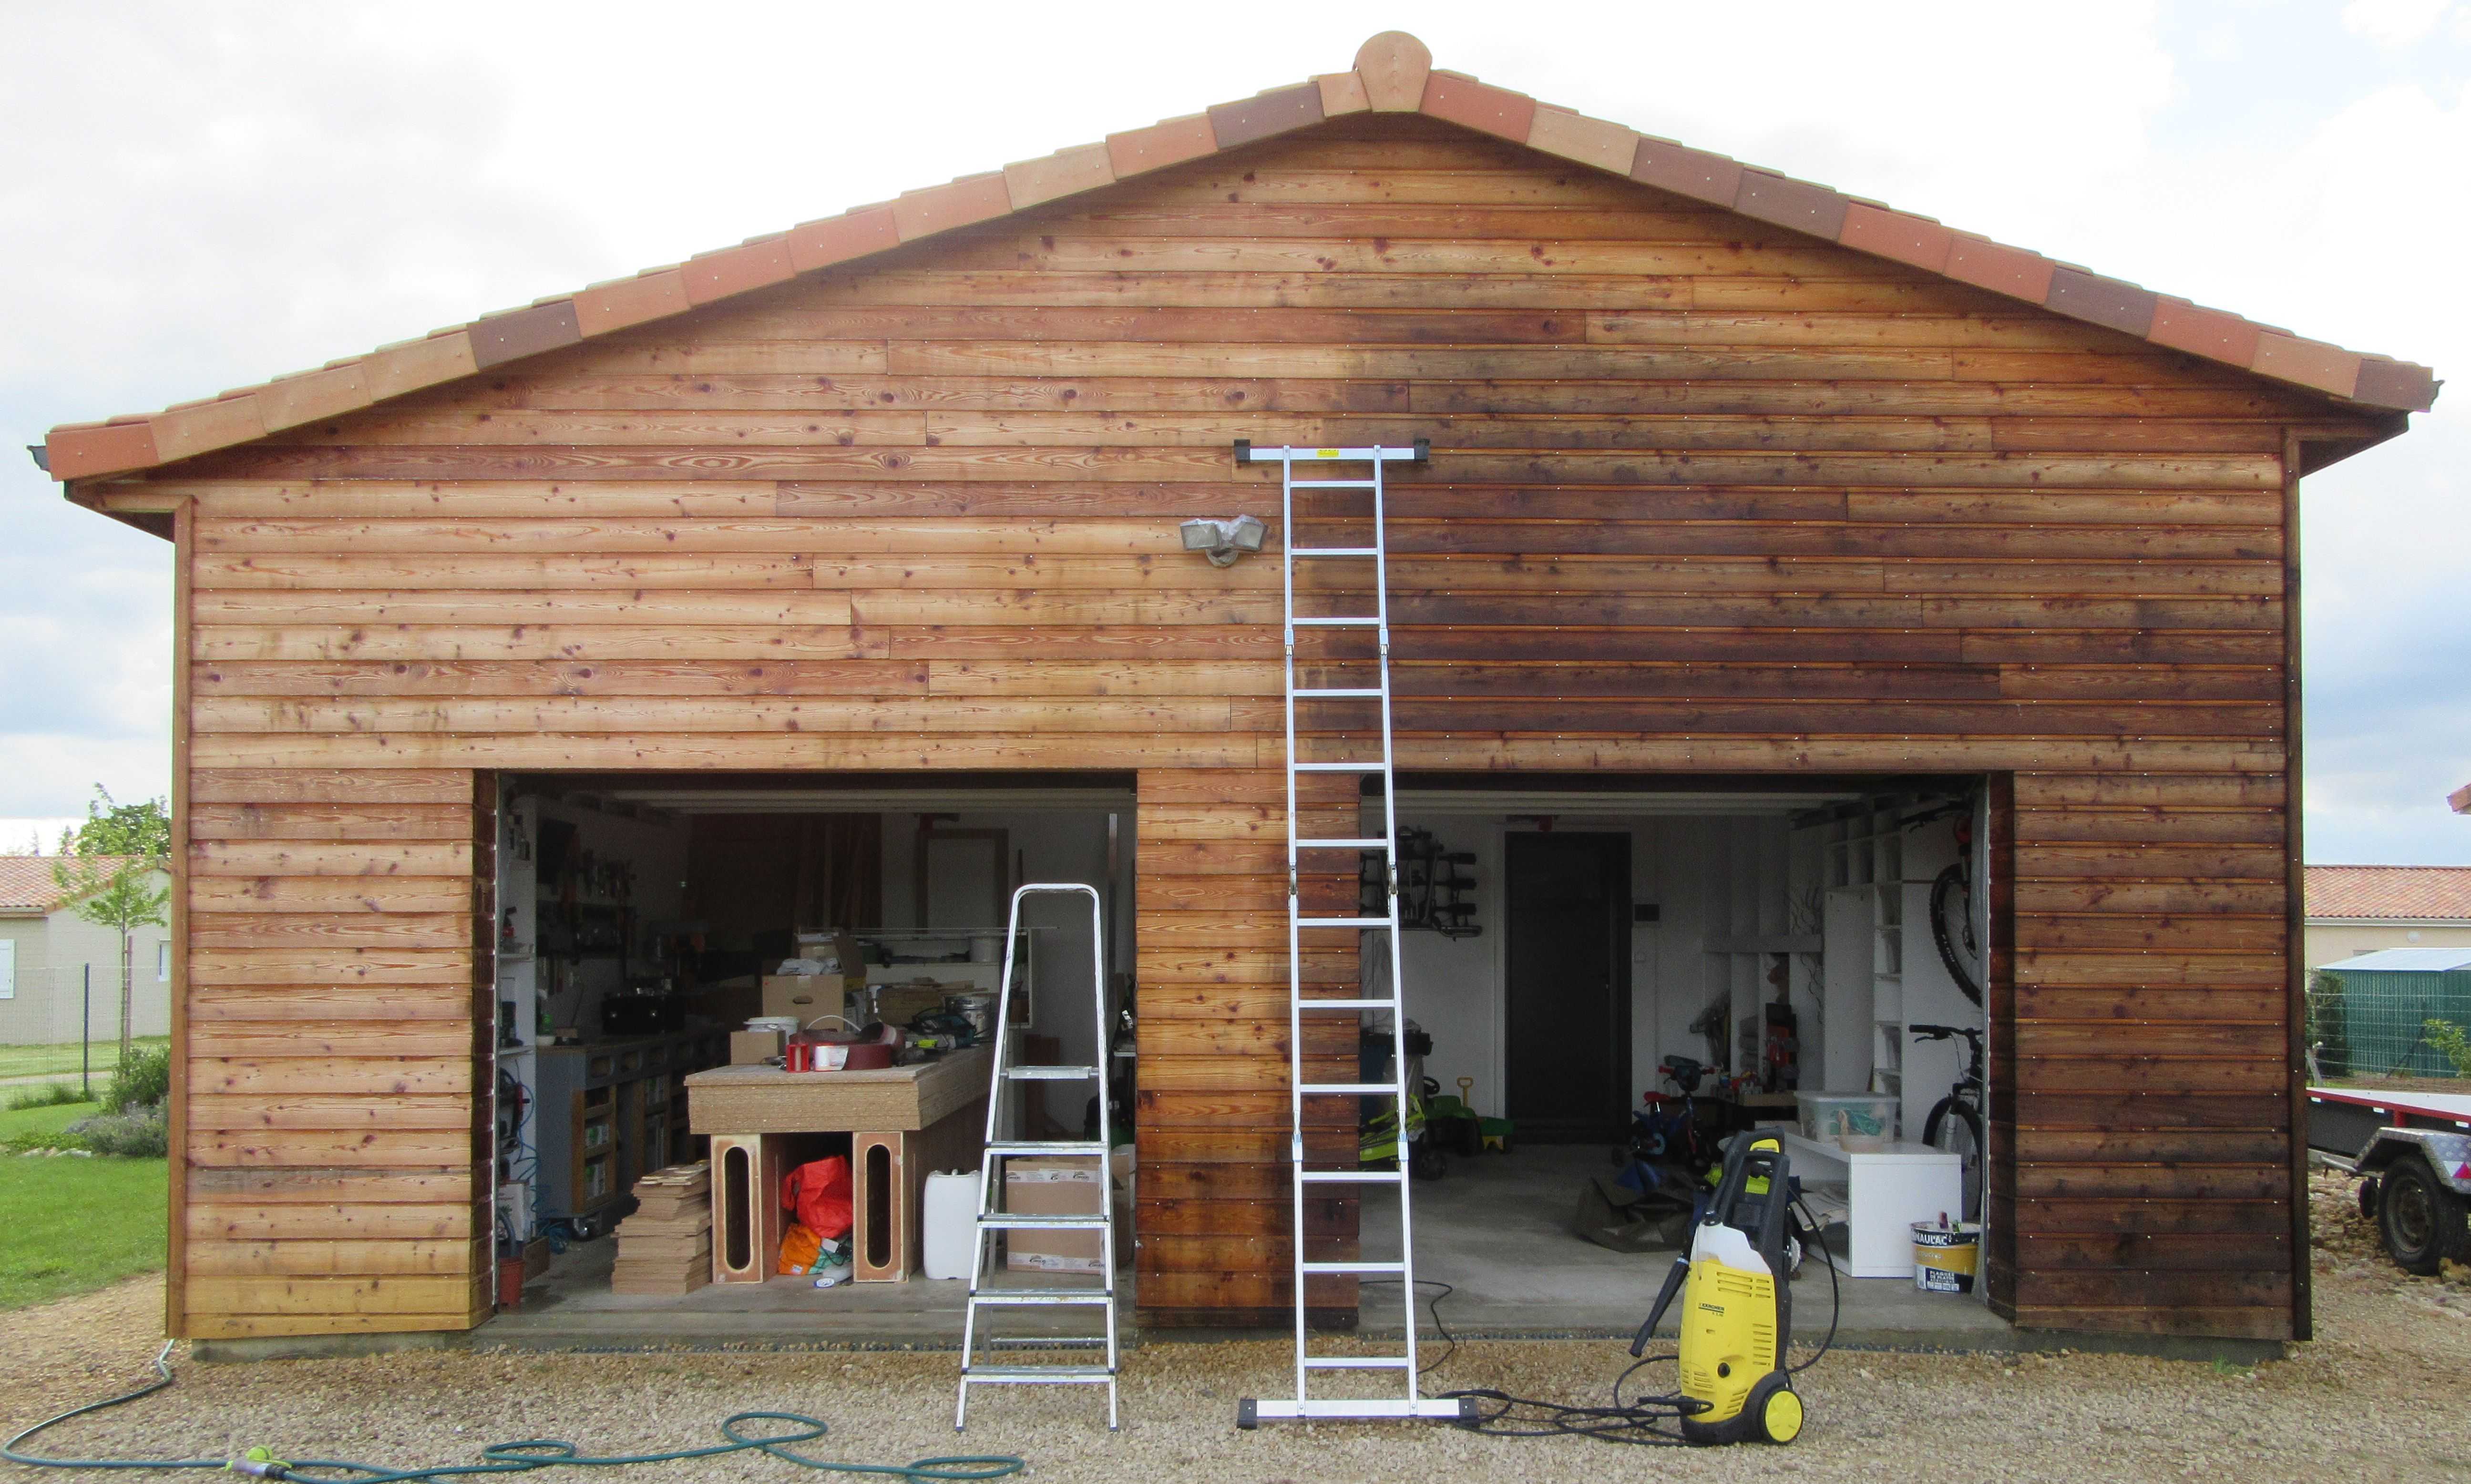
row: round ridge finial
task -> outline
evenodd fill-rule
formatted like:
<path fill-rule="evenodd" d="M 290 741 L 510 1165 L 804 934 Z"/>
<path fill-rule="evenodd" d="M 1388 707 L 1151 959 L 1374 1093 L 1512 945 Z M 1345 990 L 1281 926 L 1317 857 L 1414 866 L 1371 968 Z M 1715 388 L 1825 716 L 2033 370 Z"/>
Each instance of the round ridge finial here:
<path fill-rule="evenodd" d="M 1360 47 L 1354 60 L 1355 69 L 1364 80 L 1371 107 L 1377 111 L 1413 111 L 1420 107 L 1432 59 L 1429 49 L 1417 36 L 1402 31 L 1387 31 L 1371 37 Z"/>

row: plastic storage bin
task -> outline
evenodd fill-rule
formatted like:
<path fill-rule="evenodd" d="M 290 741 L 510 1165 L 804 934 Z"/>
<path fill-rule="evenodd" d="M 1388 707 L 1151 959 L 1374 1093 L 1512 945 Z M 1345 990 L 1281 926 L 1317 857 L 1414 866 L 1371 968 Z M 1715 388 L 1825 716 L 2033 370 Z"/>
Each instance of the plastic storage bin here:
<path fill-rule="evenodd" d="M 924 1184 L 923 1210 L 922 1271 L 927 1279 L 969 1279 L 976 1237 L 979 1177 L 976 1172 L 939 1171 L 929 1174 Z"/>
<path fill-rule="evenodd" d="M 1796 1095 L 1802 1136 L 1817 1142 L 1836 1142 L 1845 1137 L 1858 1141 L 1851 1148 L 1876 1148 L 1898 1138 L 1898 1097 L 1894 1095 L 1860 1093 L 1798 1092 Z"/>

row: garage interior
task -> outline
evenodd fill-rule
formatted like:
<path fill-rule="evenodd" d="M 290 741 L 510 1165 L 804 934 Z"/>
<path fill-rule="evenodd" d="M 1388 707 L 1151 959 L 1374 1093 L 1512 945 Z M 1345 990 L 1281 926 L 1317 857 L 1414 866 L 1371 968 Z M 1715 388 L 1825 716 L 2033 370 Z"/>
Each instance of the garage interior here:
<path fill-rule="evenodd" d="M 1621 1332 L 1651 1307 L 1672 1250 L 1614 1250 L 1578 1236 L 1583 1190 L 1614 1189 L 1633 1157 L 1633 1112 L 1679 1089 L 1668 1057 L 1703 1067 L 1693 1105 L 1706 1119 L 1795 1119 L 1795 1089 L 1889 1095 L 1907 1142 L 1962 1072 L 1962 1042 L 1913 1040 L 1908 1024 L 1987 1025 L 1947 973 L 1926 929 L 1934 882 L 1982 832 L 1980 779 L 1554 779 L 1400 778 L 1404 995 L 1423 1076 L 1443 1100 L 1460 1096 L 1505 1148 L 1462 1152 L 1447 1120 L 1430 1124 L 1413 1192 L 1422 1316 L 1465 1335 Z M 499 1229 L 503 1254 L 533 1251 L 521 1297 L 482 1336 L 498 1344 L 777 1342 L 800 1337 L 941 1343 L 958 1335 L 964 1285 L 948 1282 L 852 1283 L 820 1292 L 804 1274 L 650 1295 L 612 1288 L 635 1177 L 707 1154 L 687 1122 L 683 1076 L 728 1059 L 718 985 L 760 979 L 808 933 L 843 929 L 862 944 L 870 982 L 985 978 L 1010 887 L 1027 880 L 1088 882 L 1107 905 L 1106 983 L 1134 1004 L 1135 782 L 1127 775 L 509 775 L 501 780 L 497 870 Z M 1093 1061 L 1086 939 L 1033 918 L 1030 1008 L 1014 1022 L 1044 1057 Z M 1916 1294 L 1911 1278 L 1851 1278 L 1843 1228 L 1833 1232 L 1847 1326 L 1854 1330 L 1986 1333 L 2005 1329 L 1981 1300 Z M 606 1146 L 542 1064 L 652 1039 L 679 1049 L 609 1092 Z M 1362 1257 L 1397 1256 L 1397 1208 L 1377 1187 L 1362 1205 Z M 1795 1285 L 1806 1327 L 1831 1304 L 1824 1263 L 1807 1260 Z M 1396 1325 L 1397 1303 L 1366 1285 L 1365 1333 Z M 1801 1165 L 1804 1185 L 1841 1196 L 1844 1170 Z M 1079 1106 L 1033 1110 L 1047 1132 L 1079 1128 Z M 1969 891 L 1975 943 L 1989 942 L 1984 892 Z M 848 1151 L 847 1135 L 803 1144 L 800 1158 Z M 1116 1280 L 1129 1306 L 1136 1281 L 1127 1260 Z M 1387 1047 L 1387 1025 L 1367 1025 L 1367 1046 Z"/>

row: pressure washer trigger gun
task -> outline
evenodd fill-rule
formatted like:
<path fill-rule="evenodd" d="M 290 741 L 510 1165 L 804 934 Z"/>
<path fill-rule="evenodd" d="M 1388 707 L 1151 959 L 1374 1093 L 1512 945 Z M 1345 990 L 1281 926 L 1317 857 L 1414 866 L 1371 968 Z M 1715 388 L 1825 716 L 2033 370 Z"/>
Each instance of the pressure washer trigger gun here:
<path fill-rule="evenodd" d="M 1630 1353 L 1635 1358 L 1642 1355 L 1657 1327 L 1687 1280 L 1691 1268 L 1687 1249 L 1677 1259 L 1646 1320 L 1638 1331 L 1630 1348 Z"/>
<path fill-rule="evenodd" d="M 263 1446 L 251 1447 L 243 1456 L 228 1461 L 225 1469 L 245 1477 L 281 1481 L 296 1479 L 290 1464 L 275 1457 Z"/>

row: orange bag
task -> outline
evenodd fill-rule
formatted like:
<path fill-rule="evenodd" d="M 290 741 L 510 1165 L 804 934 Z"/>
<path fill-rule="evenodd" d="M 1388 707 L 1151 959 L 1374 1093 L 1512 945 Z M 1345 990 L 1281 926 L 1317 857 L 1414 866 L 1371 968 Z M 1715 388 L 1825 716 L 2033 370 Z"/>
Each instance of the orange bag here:
<path fill-rule="evenodd" d="M 798 1166 L 782 1178 L 781 1205 L 821 1240 L 835 1240 L 847 1235 L 853 1226 L 853 1187 L 850 1161 L 844 1156 L 834 1156 Z"/>
<path fill-rule="evenodd" d="M 820 1255 L 822 1240 L 814 1231 L 802 1223 L 793 1222 L 787 1229 L 780 1243 L 777 1271 L 780 1276 L 799 1276 L 811 1271 Z"/>

